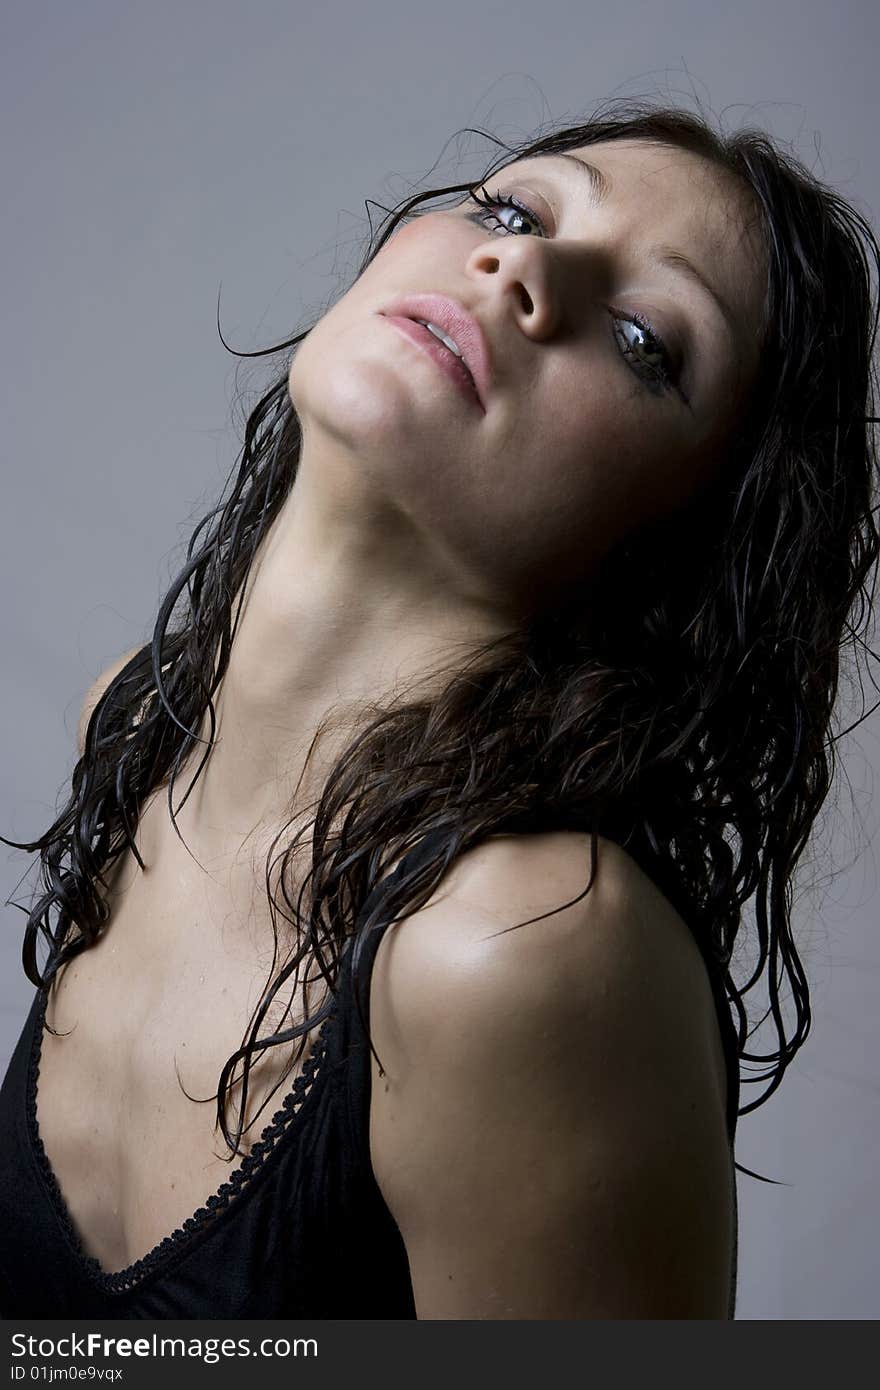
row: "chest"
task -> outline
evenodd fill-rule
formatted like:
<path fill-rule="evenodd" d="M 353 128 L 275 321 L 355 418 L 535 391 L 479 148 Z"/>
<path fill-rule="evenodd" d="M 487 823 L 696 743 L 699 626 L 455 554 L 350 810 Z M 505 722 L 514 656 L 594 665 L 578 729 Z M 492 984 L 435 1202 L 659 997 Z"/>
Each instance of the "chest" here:
<path fill-rule="evenodd" d="M 47 1001 L 46 1019 L 58 1036 L 44 1029 L 38 1042 L 40 1063 L 35 1107 L 37 1128 L 70 1220 L 84 1248 L 108 1273 L 129 1267 L 183 1225 L 226 1182 L 243 1157 L 232 1156 L 217 1124 L 217 1084 L 225 1061 L 241 1047 L 272 970 L 272 930 L 264 888 L 256 872 L 204 875 L 169 851 L 153 859 L 147 872 L 122 859 L 112 882 L 111 916 L 100 940 L 62 969 Z M 295 1045 L 288 1042 L 253 1053 L 241 1147 L 245 1156 L 270 1122 L 309 1052 L 294 1062 Z M 261 1038 L 305 1016 L 301 986 L 290 1019 L 281 1018 L 293 986 L 292 976 L 258 1028 Z M 227 1123 L 235 1134 L 242 1098 L 240 1062 L 233 1076 Z M 280 964 L 287 955 L 279 922 Z M 313 1013 L 322 999 L 310 995 L 307 1006 Z"/>

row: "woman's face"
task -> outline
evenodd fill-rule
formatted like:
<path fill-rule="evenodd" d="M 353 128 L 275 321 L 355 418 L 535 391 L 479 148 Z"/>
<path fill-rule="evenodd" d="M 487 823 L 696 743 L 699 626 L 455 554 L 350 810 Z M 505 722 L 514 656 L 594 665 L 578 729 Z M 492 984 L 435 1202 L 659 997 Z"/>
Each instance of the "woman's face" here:
<path fill-rule="evenodd" d="M 358 280 L 307 336 L 292 361 L 289 388 L 303 427 L 303 467 L 344 459 L 345 475 L 381 492 L 390 512 L 415 526 L 431 562 L 442 564 L 450 582 L 488 602 L 530 607 L 572 580 L 587 578 L 612 546 L 634 528 L 677 510 L 716 470 L 741 416 L 759 362 L 766 257 L 750 195 L 716 166 L 689 152 L 648 141 L 620 140 L 585 146 L 568 156 L 542 155 L 513 163 L 476 190 L 479 197 L 511 196 L 522 206 L 482 206 L 468 198 L 449 210 L 422 213 L 400 227 Z M 383 313 L 404 295 L 440 294 L 458 302 L 481 326 L 492 372 L 483 407 L 465 394 Z M 337 487 L 340 474 L 327 463 L 327 475 Z M 590 177 L 583 160 L 600 172 Z"/>

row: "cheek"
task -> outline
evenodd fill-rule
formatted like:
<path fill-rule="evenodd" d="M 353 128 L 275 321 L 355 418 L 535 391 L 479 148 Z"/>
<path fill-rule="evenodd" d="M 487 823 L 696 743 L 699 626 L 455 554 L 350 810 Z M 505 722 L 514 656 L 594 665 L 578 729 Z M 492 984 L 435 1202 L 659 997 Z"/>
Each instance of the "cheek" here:
<path fill-rule="evenodd" d="M 418 291 L 430 291 L 442 287 L 448 276 L 460 277 L 464 263 L 474 246 L 473 228 L 460 217 L 436 212 L 424 213 L 398 228 L 364 272 L 358 284 L 375 289 L 372 283 L 381 277 L 382 285 L 393 293 L 397 288 Z"/>
<path fill-rule="evenodd" d="M 578 409 L 564 408 L 563 399 L 550 400 L 545 438 L 558 444 L 560 464 L 555 470 L 560 496 L 570 495 L 573 506 L 578 497 L 611 541 L 678 509 L 696 489 L 703 471 L 702 450 L 696 450 L 674 408 L 647 395 L 638 384 L 631 386 L 615 364 L 598 354 L 591 357 L 586 374 L 580 375 L 580 390 L 571 381 L 565 399 L 578 402 Z"/>
<path fill-rule="evenodd" d="M 566 417 L 559 411 L 543 415 L 544 431 L 535 430 L 528 448 L 518 453 L 499 496 L 509 544 L 516 535 L 531 553 L 530 562 L 540 568 L 541 562 L 562 572 L 578 573 L 584 560 L 594 565 L 616 544 L 637 529 L 677 510 L 696 488 L 697 466 L 683 454 L 680 444 L 663 437 L 656 423 L 608 392 L 603 406 Z"/>
<path fill-rule="evenodd" d="M 506 505 L 529 517 L 533 526 L 568 534 L 581 518 L 597 526 L 612 525 L 621 510 L 631 511 L 641 498 L 643 474 L 650 469 L 640 442 L 642 420 L 601 361 L 580 361 L 574 370 L 537 382 L 525 401 L 519 401 L 505 438 L 493 455 L 493 475 L 502 483 Z"/>
<path fill-rule="evenodd" d="M 645 447 L 636 446 L 621 460 L 612 482 L 611 510 L 613 526 L 619 537 L 643 525 L 659 521 L 679 510 L 691 497 L 697 486 L 699 474 L 694 461 L 679 447 L 672 445 L 665 449 L 649 446 L 646 441 Z"/>
<path fill-rule="evenodd" d="M 378 340 L 372 343 L 368 321 L 379 307 L 401 292 L 434 289 L 443 279 L 443 263 L 439 256 L 455 254 L 449 238 L 436 217 L 410 223 L 399 228 L 347 292 L 320 318 L 295 352 L 288 375 L 288 393 L 298 413 L 313 384 L 322 396 L 331 386 L 331 375 L 337 383 L 344 377 L 346 363 L 363 365 L 377 349 Z M 358 403 L 362 409 L 369 409 L 370 399 L 367 393 Z M 366 336 L 360 341 L 362 326 Z"/>

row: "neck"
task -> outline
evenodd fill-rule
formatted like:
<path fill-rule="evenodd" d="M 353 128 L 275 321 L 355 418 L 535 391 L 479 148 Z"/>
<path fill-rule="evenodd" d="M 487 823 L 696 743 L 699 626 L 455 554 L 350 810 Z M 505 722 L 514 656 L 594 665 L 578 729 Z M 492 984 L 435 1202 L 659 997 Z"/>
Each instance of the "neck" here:
<path fill-rule="evenodd" d="M 227 670 L 215 695 L 215 744 L 178 821 L 185 839 L 211 853 L 232 851 L 255 832 L 267 845 L 295 814 L 314 809 L 331 767 L 362 719 L 406 691 L 419 698 L 437 691 L 480 643 L 509 629 L 497 613 L 460 595 L 409 523 L 367 507 L 343 509 L 320 505 L 309 482 L 313 472 L 301 465 L 294 487 L 255 557 L 248 580 Z M 182 799 L 205 748 L 199 743 L 175 785 L 174 806 Z M 306 767 L 310 746 L 327 715 L 332 715 L 330 731 L 321 737 Z M 207 738 L 210 726 L 206 717 L 200 733 Z"/>

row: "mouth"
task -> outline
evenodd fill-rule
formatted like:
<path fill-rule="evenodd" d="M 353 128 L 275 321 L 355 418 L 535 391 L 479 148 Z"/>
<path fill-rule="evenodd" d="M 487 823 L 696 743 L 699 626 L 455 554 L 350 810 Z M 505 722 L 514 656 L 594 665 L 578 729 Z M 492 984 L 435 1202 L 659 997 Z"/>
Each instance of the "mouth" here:
<path fill-rule="evenodd" d="M 409 336 L 427 351 L 434 346 L 439 350 L 432 354 L 439 365 L 454 366 L 459 375 L 467 383 L 485 414 L 491 379 L 491 359 L 487 341 L 479 323 L 456 300 L 437 294 L 409 295 L 394 301 L 379 312 L 402 326 L 402 321 L 408 321 L 412 332 Z"/>
<path fill-rule="evenodd" d="M 432 333 L 430 329 L 419 321 L 405 316 L 385 314 L 381 316 L 413 344 L 424 356 L 431 360 L 458 392 L 467 398 L 468 404 L 484 413 L 472 375 L 460 357 Z"/>

